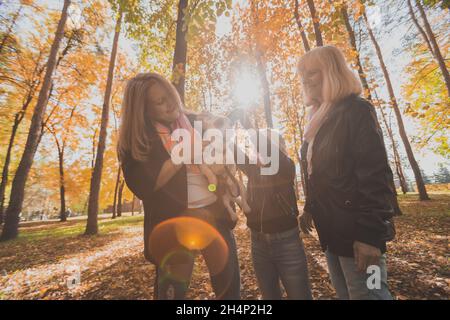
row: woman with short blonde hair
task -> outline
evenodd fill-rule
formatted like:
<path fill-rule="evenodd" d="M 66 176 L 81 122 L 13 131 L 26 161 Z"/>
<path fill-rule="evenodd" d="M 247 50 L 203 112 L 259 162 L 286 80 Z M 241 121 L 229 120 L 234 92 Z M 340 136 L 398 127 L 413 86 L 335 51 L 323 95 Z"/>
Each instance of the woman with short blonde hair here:
<path fill-rule="evenodd" d="M 381 132 L 377 123 L 375 110 L 371 104 L 360 96 L 362 88 L 359 80 L 349 67 L 341 51 L 332 45 L 313 49 L 300 58 L 298 69 L 301 78 L 305 104 L 310 108 L 304 143 L 302 147 L 302 165 L 307 171 L 307 186 L 304 212 L 300 219 L 300 226 L 307 233 L 311 228 L 311 217 L 318 233 L 322 248 L 326 254 L 331 279 L 340 299 L 391 299 L 387 284 L 386 262 L 384 254 L 386 250 L 386 242 L 393 237 L 393 226 L 390 221 L 393 212 L 392 193 L 390 186 L 391 174 Z M 372 286 L 369 278 L 374 269 L 378 273 Z"/>

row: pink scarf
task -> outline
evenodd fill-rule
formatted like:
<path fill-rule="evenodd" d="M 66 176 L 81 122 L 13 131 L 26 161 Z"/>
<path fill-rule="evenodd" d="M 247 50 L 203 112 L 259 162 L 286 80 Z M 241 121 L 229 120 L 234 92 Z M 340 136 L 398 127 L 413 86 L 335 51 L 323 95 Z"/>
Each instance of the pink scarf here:
<path fill-rule="evenodd" d="M 191 136 L 191 143 L 195 142 L 194 141 L 194 136 L 196 136 L 196 139 L 202 139 L 198 132 L 194 132 L 194 129 L 191 124 L 185 113 L 181 112 L 179 117 L 175 121 L 171 123 L 169 128 L 162 124 L 158 122 L 154 122 L 154 126 L 167 152 L 170 154 L 173 148 L 176 144 L 181 142 L 182 138 L 181 136 L 179 141 L 173 141 L 171 135 L 172 132 L 177 129 L 184 129 L 189 131 Z M 187 165 L 188 171 L 195 173 L 200 173 L 199 167 L 196 165 Z"/>

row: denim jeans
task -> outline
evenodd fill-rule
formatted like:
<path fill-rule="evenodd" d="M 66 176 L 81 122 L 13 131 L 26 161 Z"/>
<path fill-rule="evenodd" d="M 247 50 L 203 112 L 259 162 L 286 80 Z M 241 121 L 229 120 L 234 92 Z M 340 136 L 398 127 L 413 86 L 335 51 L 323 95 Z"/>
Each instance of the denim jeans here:
<path fill-rule="evenodd" d="M 303 243 L 298 228 L 295 228 L 284 232 L 272 234 L 267 234 L 251 231 L 252 253 L 253 264 L 260 290 L 264 299 L 275 300 L 279 300 L 282 296 L 280 284 L 280 279 L 286 291 L 288 299 L 297 300 L 311 300 L 312 298 L 308 274 L 307 263 Z"/>
<path fill-rule="evenodd" d="M 223 270 L 215 274 L 212 273 L 215 263 L 217 266 L 217 261 L 211 261 L 217 258 L 217 253 L 212 252 L 207 248 L 201 251 L 209 270 L 211 283 L 217 299 L 224 300 L 240 300 L 240 272 L 235 239 L 232 230 L 224 226 L 220 226 L 216 228 L 222 236 L 226 243 L 228 248 L 228 258 L 224 265 Z M 183 263 L 170 266 L 181 271 L 185 275 L 182 280 L 176 278 L 171 275 L 167 268 L 163 269 L 157 266 L 154 290 L 155 294 L 155 299 L 162 300 L 179 300 L 184 299 L 189 286 L 193 269 L 195 257 L 195 252 L 185 257 Z"/>
<path fill-rule="evenodd" d="M 351 257 L 345 257 L 336 255 L 326 250 L 326 255 L 330 277 L 339 299 L 348 300 L 392 300 L 392 297 L 389 291 L 387 281 L 387 271 L 385 254 L 380 258 L 379 271 L 379 288 L 369 288 L 368 282 L 371 283 L 371 279 L 367 278 L 372 277 L 373 273 L 359 272 L 356 267 L 355 259 Z"/>

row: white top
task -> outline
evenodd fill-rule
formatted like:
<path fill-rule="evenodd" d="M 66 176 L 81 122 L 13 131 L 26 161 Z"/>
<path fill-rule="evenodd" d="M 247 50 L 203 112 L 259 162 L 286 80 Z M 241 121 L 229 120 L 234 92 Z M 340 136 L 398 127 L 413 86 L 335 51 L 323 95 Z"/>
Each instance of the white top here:
<path fill-rule="evenodd" d="M 188 199 L 187 204 L 188 208 L 202 208 L 207 206 L 213 203 L 217 200 L 217 196 L 212 192 L 208 191 L 208 180 L 203 174 L 199 173 L 194 173 L 187 170 L 187 191 Z"/>

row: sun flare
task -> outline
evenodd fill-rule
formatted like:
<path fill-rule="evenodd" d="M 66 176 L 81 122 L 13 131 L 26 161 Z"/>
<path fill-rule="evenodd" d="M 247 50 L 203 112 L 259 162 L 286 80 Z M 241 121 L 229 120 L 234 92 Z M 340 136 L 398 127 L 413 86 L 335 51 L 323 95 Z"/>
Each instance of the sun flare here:
<path fill-rule="evenodd" d="M 244 71 L 237 75 L 236 80 L 234 87 L 233 95 L 237 103 L 242 107 L 248 107 L 255 103 L 259 100 L 261 91 L 260 86 L 259 80 L 255 74 L 248 71 Z"/>

